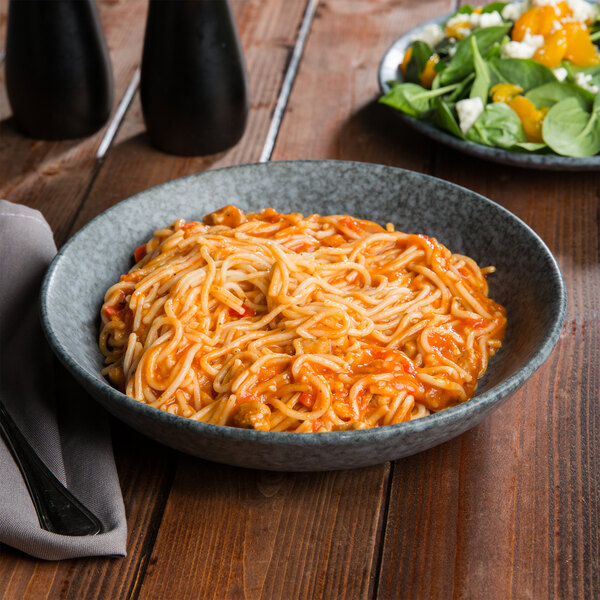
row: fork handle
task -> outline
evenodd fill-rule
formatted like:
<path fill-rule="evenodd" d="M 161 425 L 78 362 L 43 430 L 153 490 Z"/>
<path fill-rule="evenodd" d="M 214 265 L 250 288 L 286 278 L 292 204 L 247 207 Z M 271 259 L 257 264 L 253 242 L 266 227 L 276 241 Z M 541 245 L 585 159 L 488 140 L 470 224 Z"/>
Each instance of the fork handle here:
<path fill-rule="evenodd" d="M 104 528 L 100 520 L 79 501 L 53 474 L 33 449 L 21 432 L 0 401 L 0 432 L 22 474 L 35 508 L 41 528 L 54 533 L 71 536 L 95 535 L 103 532 Z"/>

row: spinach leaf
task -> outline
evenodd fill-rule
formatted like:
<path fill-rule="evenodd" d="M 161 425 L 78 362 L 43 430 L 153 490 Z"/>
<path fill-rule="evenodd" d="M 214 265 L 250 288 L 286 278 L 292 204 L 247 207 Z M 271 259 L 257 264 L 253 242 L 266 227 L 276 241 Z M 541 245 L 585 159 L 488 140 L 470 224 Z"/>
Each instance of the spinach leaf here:
<path fill-rule="evenodd" d="M 544 143 L 526 142 L 520 142 L 511 148 L 511 150 L 520 151 L 542 153 L 547 153 L 549 150 L 548 146 Z"/>
<path fill-rule="evenodd" d="M 531 89 L 524 95 L 539 109 L 545 106 L 549 107 L 569 97 L 576 98 L 584 109 L 590 110 L 594 99 L 594 95 L 587 91 L 571 83 L 554 81 Z"/>
<path fill-rule="evenodd" d="M 490 86 L 490 76 L 489 69 L 486 62 L 483 59 L 479 51 L 475 38 L 471 36 L 471 42 L 475 73 L 475 78 L 470 93 L 470 98 L 480 97 L 484 107 L 487 103 Z"/>
<path fill-rule="evenodd" d="M 575 98 L 566 98 L 552 106 L 544 119 L 542 127 L 542 137 L 551 149 L 558 154 L 566 156 L 581 157 L 592 156 L 600 152 L 600 94 L 596 99 L 592 108 L 592 112 L 587 112 Z"/>
<path fill-rule="evenodd" d="M 434 90 L 428 90 L 416 84 L 410 83 L 401 83 L 396 85 L 384 96 L 379 99 L 379 102 L 386 104 L 411 116 L 419 118 L 424 118 L 431 109 L 431 100 L 454 90 L 456 86 L 448 86 Z"/>
<path fill-rule="evenodd" d="M 482 14 L 485 13 L 490 13 L 495 11 L 501 14 L 503 9 L 505 8 L 508 3 L 509 2 L 492 2 L 484 7 L 481 12 Z"/>
<path fill-rule="evenodd" d="M 453 41 L 449 38 L 446 37 L 436 45 L 434 49 L 435 53 L 437 53 L 440 58 L 440 62 L 435 65 L 436 70 L 443 70 L 451 58 L 451 55 L 457 42 Z"/>
<path fill-rule="evenodd" d="M 469 141 L 486 145 L 509 149 L 520 143 L 527 142 L 526 137 L 520 120 L 516 113 L 507 105 L 503 103 L 490 103 L 485 107 L 483 112 L 468 132 L 466 136 Z"/>
<path fill-rule="evenodd" d="M 600 64 L 587 67 L 579 67 L 568 61 L 563 61 L 560 65 L 567 70 L 569 78 L 574 79 L 575 74 L 579 72 L 583 72 L 587 74 L 591 74 L 593 77 L 600 74 Z"/>
<path fill-rule="evenodd" d="M 450 102 L 455 102 L 465 98 L 469 96 L 471 86 L 475 77 L 475 73 L 472 73 L 466 77 L 458 86 L 448 97 L 447 100 Z"/>
<path fill-rule="evenodd" d="M 468 4 L 465 4 L 458 8 L 448 19 L 444 24 L 444 27 L 447 22 L 448 21 L 454 17 L 460 14 L 468 14 L 468 15 L 472 14 L 474 10 L 472 6 Z"/>
<path fill-rule="evenodd" d="M 433 103 L 432 123 L 444 130 L 461 139 L 465 139 L 465 137 L 461 130 L 454 113 L 451 105 L 440 98 L 436 98 Z"/>
<path fill-rule="evenodd" d="M 420 84 L 420 75 L 424 70 L 427 62 L 433 53 L 433 51 L 427 43 L 419 40 L 414 42 L 411 46 L 411 57 L 406 68 L 405 81 L 413 83 Z"/>
<path fill-rule="evenodd" d="M 477 29 L 464 39 L 459 42 L 456 47 L 456 51 L 452 59 L 444 70 L 439 74 L 440 80 L 440 84 L 443 86 L 462 81 L 468 75 L 473 71 L 474 65 L 474 59 L 471 39 L 475 38 L 480 54 L 484 56 L 493 49 L 494 45 L 498 43 L 510 29 L 511 25 L 508 24 L 503 26 L 495 26 Z"/>
<path fill-rule="evenodd" d="M 491 80 L 491 86 L 501 83 L 509 83 L 517 85 L 522 88 L 525 92 L 533 88 L 538 87 L 546 83 L 556 82 L 556 78 L 551 69 L 537 62 L 530 59 L 525 59 L 503 58 L 495 57 L 488 62 Z"/>

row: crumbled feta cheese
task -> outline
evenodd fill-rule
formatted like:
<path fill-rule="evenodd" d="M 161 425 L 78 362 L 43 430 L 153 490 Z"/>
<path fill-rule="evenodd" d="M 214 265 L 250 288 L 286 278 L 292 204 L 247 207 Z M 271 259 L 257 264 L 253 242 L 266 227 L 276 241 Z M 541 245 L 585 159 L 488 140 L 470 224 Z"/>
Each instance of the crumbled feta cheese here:
<path fill-rule="evenodd" d="M 480 97 L 475 97 L 461 100 L 456 103 L 456 109 L 459 120 L 460 128 L 465 135 L 483 112 L 484 108 L 482 100 Z"/>
<path fill-rule="evenodd" d="M 509 21 L 517 21 L 522 14 L 528 9 L 527 2 L 511 2 L 506 5 L 502 10 L 501 15 L 504 20 Z"/>
<path fill-rule="evenodd" d="M 590 22 L 595 20 L 598 10 L 598 6 L 585 0 L 566 0 L 567 5 L 571 10 L 573 20 L 577 21 Z M 531 7 L 553 6 L 557 15 L 561 14 L 559 5 L 564 0 L 530 0 L 529 2 L 517 3 L 523 5 L 523 9 L 519 15 L 516 9 L 511 8 L 513 3 L 508 4 L 502 11 L 502 16 L 508 20 L 515 20 L 526 10 Z M 510 18 L 513 16 L 517 18 Z"/>
<path fill-rule="evenodd" d="M 465 13 L 458 13 L 448 19 L 446 23 L 446 27 L 452 28 L 453 27 L 460 24 L 470 24 L 470 15 Z"/>
<path fill-rule="evenodd" d="M 493 12 L 483 14 L 474 12 L 469 14 L 465 13 L 457 13 L 446 22 L 445 31 L 448 36 L 454 35 L 462 39 L 467 36 L 475 29 L 500 25 L 504 23 L 502 17 L 498 11 L 491 11 Z"/>
<path fill-rule="evenodd" d="M 440 26 L 436 24 L 429 24 L 422 29 L 410 38 L 412 42 L 417 41 L 422 41 L 428 44 L 432 48 L 436 46 L 437 44 L 443 40 L 445 36 L 444 32 Z"/>
<path fill-rule="evenodd" d="M 597 17 L 598 6 L 590 3 L 584 0 L 566 0 L 568 5 L 572 12 L 574 20 L 585 22 L 592 22 Z"/>
<path fill-rule="evenodd" d="M 563 81 L 567 78 L 568 74 L 568 72 L 566 68 L 562 67 L 558 67 L 554 69 L 553 68 L 553 72 L 558 81 L 562 82 Z"/>
<path fill-rule="evenodd" d="M 507 42 L 501 49 L 501 56 L 504 58 L 514 58 L 525 59 L 532 58 L 538 48 L 544 44 L 544 37 L 541 35 L 531 35 L 528 31 L 524 36 L 522 42 L 511 41 Z"/>
<path fill-rule="evenodd" d="M 519 42 L 514 41 L 510 41 L 501 47 L 501 58 L 517 58 L 521 59 L 526 58 L 531 58 L 535 51 L 532 51 L 530 47 L 526 45 Z"/>
<path fill-rule="evenodd" d="M 598 94 L 600 90 L 597 86 L 591 83 L 592 79 L 592 75 L 581 72 L 575 73 L 574 79 L 577 86 L 594 94 Z"/>
<path fill-rule="evenodd" d="M 488 27 L 502 25 L 503 21 L 502 17 L 498 11 L 491 11 L 493 12 L 478 14 L 478 23 L 479 27 L 483 28 Z M 478 13 L 473 13 L 474 15 Z"/>

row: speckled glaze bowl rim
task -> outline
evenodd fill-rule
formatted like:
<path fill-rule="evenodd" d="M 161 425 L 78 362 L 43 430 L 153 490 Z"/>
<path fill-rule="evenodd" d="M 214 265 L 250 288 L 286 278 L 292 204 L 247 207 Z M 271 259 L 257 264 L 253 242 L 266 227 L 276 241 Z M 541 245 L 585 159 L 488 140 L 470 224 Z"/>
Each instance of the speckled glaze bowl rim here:
<path fill-rule="evenodd" d="M 462 140 L 428 123 L 389 107 L 391 112 L 415 130 L 431 139 L 442 143 L 452 148 L 468 155 L 506 165 L 542 170 L 581 171 L 593 171 L 600 170 L 600 154 L 581 158 L 561 156 L 556 154 L 537 154 L 525 152 L 521 153 L 497 148 Z M 380 62 L 378 70 L 378 81 L 381 92 L 385 94 L 391 89 L 387 82 L 398 78 L 397 69 L 406 48 L 410 42 L 410 37 L 428 25 L 442 23 L 455 13 L 451 12 L 444 15 L 433 18 L 416 26 L 395 40 L 385 52 Z M 396 73 L 392 78 L 391 73 Z"/>
<path fill-rule="evenodd" d="M 462 420 L 472 413 L 488 413 L 514 392 L 545 362 L 559 339 L 566 312 L 566 293 L 562 275 L 554 257 L 541 238 L 526 224 L 505 208 L 485 197 L 459 185 L 428 175 L 396 167 L 355 161 L 321 160 L 291 160 L 236 165 L 189 175 L 149 188 L 117 203 L 94 218 L 71 237 L 59 251 L 49 267 L 43 281 L 40 296 L 40 311 L 43 330 L 50 345 L 60 360 L 82 385 L 107 409 L 111 403 L 103 400 L 108 397 L 112 402 L 134 412 L 183 430 L 192 430 L 199 435 L 245 442 L 256 442 L 264 445 L 285 446 L 342 447 L 355 444 L 362 445 L 372 439 L 383 440 L 401 437 L 444 427 L 448 423 Z M 466 402 L 418 420 L 368 429 L 336 432 L 306 433 L 257 431 L 205 423 L 174 415 L 139 402 L 120 392 L 103 380 L 94 378 L 63 348 L 51 326 L 49 312 L 49 294 L 54 276 L 74 240 L 99 219 L 105 219 L 121 206 L 139 201 L 149 192 L 188 179 L 197 179 L 217 173 L 234 172 L 241 169 L 270 169 L 277 165 L 302 164 L 309 166 L 316 163 L 323 165 L 352 165 L 385 171 L 402 172 L 459 190 L 502 213 L 520 226 L 533 242 L 543 249 L 552 267 L 552 276 L 557 288 L 556 306 L 557 310 L 545 339 L 528 362 L 511 376 L 489 390 L 473 397 Z"/>

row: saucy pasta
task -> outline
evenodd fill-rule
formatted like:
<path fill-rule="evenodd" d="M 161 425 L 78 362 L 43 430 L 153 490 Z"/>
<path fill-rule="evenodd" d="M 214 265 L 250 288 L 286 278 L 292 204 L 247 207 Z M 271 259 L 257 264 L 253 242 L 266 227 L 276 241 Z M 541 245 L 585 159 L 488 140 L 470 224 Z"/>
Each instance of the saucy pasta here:
<path fill-rule="evenodd" d="M 429 236 L 403 233 L 346 215 L 323 216 L 279 213 L 270 208 L 249 215 L 230 205 L 206 216 L 202 222 L 179 220 L 155 233 L 149 241 L 135 251 L 135 266 L 107 291 L 102 309 L 99 345 L 107 363 L 103 371 L 112 384 L 136 400 L 183 417 L 216 424 L 270 431 L 318 432 L 368 428 L 412 420 L 463 402 L 471 397 L 492 356 L 501 345 L 506 325 L 505 309 L 488 297 L 487 277 L 494 267 L 480 268 L 471 258 L 453 253 Z"/>

